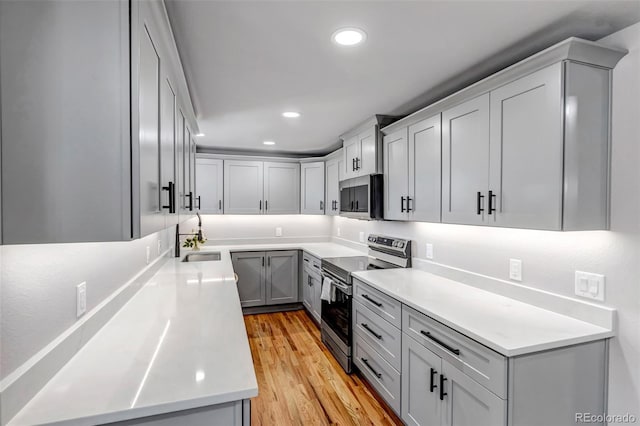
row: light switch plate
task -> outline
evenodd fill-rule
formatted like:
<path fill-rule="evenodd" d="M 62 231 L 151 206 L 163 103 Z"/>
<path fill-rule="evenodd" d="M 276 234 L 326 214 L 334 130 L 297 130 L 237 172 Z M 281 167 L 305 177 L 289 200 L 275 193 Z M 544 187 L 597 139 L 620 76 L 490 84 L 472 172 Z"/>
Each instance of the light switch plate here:
<path fill-rule="evenodd" d="M 433 244 L 427 243 L 426 246 L 426 258 L 429 259 L 433 259 Z"/>
<path fill-rule="evenodd" d="M 575 271 L 575 295 L 599 301 L 604 301 L 605 289 L 605 276 L 600 274 L 591 273 L 580 271 Z"/>
<path fill-rule="evenodd" d="M 275 236 L 278 237 L 282 237 L 282 227 L 276 227 L 275 230 Z"/>
<path fill-rule="evenodd" d="M 76 312 L 77 318 L 81 317 L 86 311 L 86 282 L 82 282 L 76 286 Z"/>
<path fill-rule="evenodd" d="M 509 278 L 512 280 L 518 281 L 522 281 L 522 261 L 519 259 L 510 259 L 509 262 Z"/>
<path fill-rule="evenodd" d="M 360 232 L 359 235 L 359 241 L 362 243 L 366 242 L 365 241 L 365 234 L 364 232 Z"/>

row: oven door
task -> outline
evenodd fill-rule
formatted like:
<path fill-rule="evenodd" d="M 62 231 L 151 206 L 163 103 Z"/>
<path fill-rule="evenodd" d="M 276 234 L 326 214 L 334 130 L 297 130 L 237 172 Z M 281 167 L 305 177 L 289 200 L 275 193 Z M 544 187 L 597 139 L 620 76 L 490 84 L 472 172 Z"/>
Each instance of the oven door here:
<path fill-rule="evenodd" d="M 330 303 L 326 300 L 322 300 L 321 314 L 322 322 L 326 324 L 347 347 L 351 347 L 352 333 L 351 320 L 352 304 L 351 287 L 334 279 L 335 295 L 335 301 Z"/>

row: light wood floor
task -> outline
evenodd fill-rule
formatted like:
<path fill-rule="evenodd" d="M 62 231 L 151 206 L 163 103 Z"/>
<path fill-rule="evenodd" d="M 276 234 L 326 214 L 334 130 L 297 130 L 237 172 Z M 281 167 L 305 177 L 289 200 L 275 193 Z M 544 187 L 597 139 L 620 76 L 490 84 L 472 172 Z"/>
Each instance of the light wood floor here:
<path fill-rule="evenodd" d="M 319 330 L 304 310 L 288 312 L 244 316 L 259 386 L 259 396 L 251 400 L 252 426 L 314 425 L 401 425 L 402 423 L 357 374 L 347 375 L 321 342 Z"/>

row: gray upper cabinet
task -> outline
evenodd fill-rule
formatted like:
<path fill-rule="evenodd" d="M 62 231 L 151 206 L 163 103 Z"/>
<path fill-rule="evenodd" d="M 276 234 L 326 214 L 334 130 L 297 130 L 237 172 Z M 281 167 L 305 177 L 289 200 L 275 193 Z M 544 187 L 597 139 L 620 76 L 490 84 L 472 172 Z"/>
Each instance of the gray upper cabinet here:
<path fill-rule="evenodd" d="M 263 210 L 263 163 L 258 161 L 248 161 L 228 160 L 224 162 L 224 211 L 228 214 L 261 214 Z"/>
<path fill-rule="evenodd" d="M 383 193 L 384 201 L 384 218 L 388 220 L 408 220 L 408 215 L 406 208 L 406 199 L 408 195 L 408 147 L 407 128 L 397 131 L 384 137 L 383 144 L 384 172 L 385 176 L 384 181 L 384 189 Z"/>
<path fill-rule="evenodd" d="M 2 131 L 2 236 L 4 244 L 118 241 L 141 237 L 178 222 L 179 217 L 170 206 L 169 181 L 180 186 L 175 174 L 175 108 L 179 103 L 191 128 L 196 128 L 195 117 L 163 3 L 118 1 L 100 2 L 70 2 L 62 0 L 52 0 L 44 2 L 0 2 L 0 95 Z M 37 22 L 37 43 L 33 43 L 33 22 Z"/>
<path fill-rule="evenodd" d="M 358 176 L 356 170 L 356 162 L 359 157 L 360 148 L 358 134 L 349 139 L 344 141 L 343 145 L 344 159 L 343 163 L 345 168 L 344 175 L 344 179 L 349 179 Z"/>
<path fill-rule="evenodd" d="M 340 169 L 341 163 L 338 158 L 334 158 L 327 161 L 325 167 L 325 200 L 326 204 L 325 209 L 325 214 L 332 216 L 338 215 L 340 210 L 340 196 L 339 187 Z"/>
<path fill-rule="evenodd" d="M 223 214 L 223 160 L 208 158 L 196 158 L 196 176 L 197 186 L 196 191 L 199 198 L 199 202 L 200 212 L 207 214 Z"/>
<path fill-rule="evenodd" d="M 570 38 L 384 128 L 385 176 L 385 219 L 437 221 L 441 210 L 441 222 L 551 230 L 584 230 L 609 229 L 609 195 L 611 70 L 627 52 L 574 38 Z M 398 168 L 407 156 L 409 163 L 408 203 L 401 198 L 405 193 L 404 174 Z M 438 117 L 441 113 L 441 163 L 438 162 Z M 409 130 L 407 155 L 400 143 L 405 128 Z M 441 167 L 441 206 L 436 202 Z"/>
<path fill-rule="evenodd" d="M 472 224 L 476 225 L 484 223 L 487 210 L 486 190 L 488 186 L 489 166 L 489 94 L 485 94 L 448 110 L 442 113 L 442 163 L 443 167 L 442 178 L 442 221 L 448 223 Z"/>
<path fill-rule="evenodd" d="M 343 141 L 343 163 L 341 180 L 349 179 L 378 173 L 382 173 L 382 139 L 380 133 L 380 128 L 394 121 L 397 117 L 377 115 L 344 134 L 340 136 Z"/>
<path fill-rule="evenodd" d="M 266 274 L 265 267 L 265 252 L 240 252 L 231 254 L 233 268 L 238 277 L 237 286 L 241 304 L 242 307 L 261 306 L 266 304 L 266 293 L 265 278 Z"/>
<path fill-rule="evenodd" d="M 266 288 L 266 304 L 269 305 L 298 302 L 298 290 L 299 286 L 298 267 L 298 251 L 272 251 L 266 253 L 267 259 Z"/>
<path fill-rule="evenodd" d="M 325 162 L 314 162 L 312 163 L 303 163 L 301 166 L 301 214 L 324 214 L 325 210 Z"/>
<path fill-rule="evenodd" d="M 300 165 L 296 163 L 264 162 L 264 213 L 269 214 L 298 214 L 300 211 L 300 202 L 298 195 L 300 192 Z"/>

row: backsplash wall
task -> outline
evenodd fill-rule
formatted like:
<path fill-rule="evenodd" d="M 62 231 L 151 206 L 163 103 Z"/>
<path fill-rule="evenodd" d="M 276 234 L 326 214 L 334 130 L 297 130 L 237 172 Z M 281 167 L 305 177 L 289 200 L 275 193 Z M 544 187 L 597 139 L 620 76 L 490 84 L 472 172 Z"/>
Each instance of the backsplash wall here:
<path fill-rule="evenodd" d="M 574 274 L 576 270 L 598 273 L 606 275 L 605 305 L 618 309 L 618 335 L 611 343 L 609 382 L 609 414 L 633 413 L 638 419 L 640 407 L 640 286 L 640 173 L 638 167 L 640 163 L 639 125 L 640 107 L 640 24 L 636 24 L 600 41 L 613 46 L 626 48 L 631 52 L 620 61 L 614 71 L 613 89 L 612 168 L 611 203 L 611 231 L 553 232 L 440 224 L 389 222 L 368 222 L 336 217 L 332 226 L 332 237 L 358 243 L 360 232 L 375 233 L 407 238 L 414 241 L 413 256 L 426 259 L 426 243 L 433 244 L 434 262 L 509 281 L 509 258 L 522 259 L 523 285 L 574 298 Z"/>

